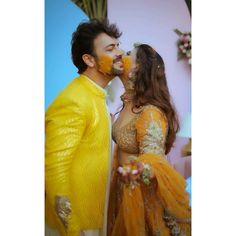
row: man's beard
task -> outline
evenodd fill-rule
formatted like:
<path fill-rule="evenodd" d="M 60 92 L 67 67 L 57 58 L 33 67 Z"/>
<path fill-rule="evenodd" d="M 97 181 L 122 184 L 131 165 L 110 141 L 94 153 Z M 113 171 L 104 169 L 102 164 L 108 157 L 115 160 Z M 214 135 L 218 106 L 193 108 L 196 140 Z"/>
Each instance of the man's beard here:
<path fill-rule="evenodd" d="M 123 71 L 123 70 L 115 68 L 114 67 L 113 65 L 112 68 L 111 72 L 113 76 L 118 76 L 122 75 Z"/>

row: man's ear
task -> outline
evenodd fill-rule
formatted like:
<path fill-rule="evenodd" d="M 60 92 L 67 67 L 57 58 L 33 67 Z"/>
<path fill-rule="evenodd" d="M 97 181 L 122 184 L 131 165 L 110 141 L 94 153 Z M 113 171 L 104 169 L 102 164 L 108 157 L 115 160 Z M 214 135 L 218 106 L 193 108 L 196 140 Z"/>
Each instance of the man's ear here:
<path fill-rule="evenodd" d="M 83 60 L 88 67 L 94 67 L 95 65 L 95 60 L 93 56 L 88 54 L 84 54 L 82 57 Z"/>

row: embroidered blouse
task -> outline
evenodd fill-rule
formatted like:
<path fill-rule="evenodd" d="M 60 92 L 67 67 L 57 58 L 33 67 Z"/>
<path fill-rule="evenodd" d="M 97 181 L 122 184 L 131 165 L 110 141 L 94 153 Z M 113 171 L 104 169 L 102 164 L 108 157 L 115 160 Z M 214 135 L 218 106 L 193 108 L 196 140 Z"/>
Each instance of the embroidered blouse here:
<path fill-rule="evenodd" d="M 150 153 L 162 155 L 165 155 L 165 141 L 167 133 L 168 126 L 167 124 L 167 120 L 164 114 L 156 107 L 152 105 L 146 105 L 129 123 L 123 126 L 119 126 L 119 117 L 113 125 L 113 129 L 112 133 L 113 139 L 117 144 L 119 148 L 125 152 L 132 154 L 139 154 Z"/>

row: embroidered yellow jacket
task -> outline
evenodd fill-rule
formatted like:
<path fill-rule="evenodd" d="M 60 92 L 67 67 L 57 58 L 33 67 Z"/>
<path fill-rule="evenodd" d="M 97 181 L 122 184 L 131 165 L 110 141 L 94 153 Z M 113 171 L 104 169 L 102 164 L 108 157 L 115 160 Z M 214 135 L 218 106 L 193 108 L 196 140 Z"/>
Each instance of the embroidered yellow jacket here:
<path fill-rule="evenodd" d="M 62 235 L 78 235 L 79 229 L 94 229 L 101 228 L 103 223 L 104 209 L 105 200 L 108 175 L 109 175 L 111 138 L 110 125 L 110 117 L 107 110 L 106 101 L 106 95 L 105 91 L 90 80 L 86 76 L 82 75 L 74 79 L 58 96 L 50 106 L 46 113 L 46 135 L 45 158 L 46 216 L 46 220 L 48 224 L 57 228 Z M 70 198 L 72 211 L 69 217 L 69 223 L 67 233 L 55 212 L 55 196 L 66 196 Z"/>

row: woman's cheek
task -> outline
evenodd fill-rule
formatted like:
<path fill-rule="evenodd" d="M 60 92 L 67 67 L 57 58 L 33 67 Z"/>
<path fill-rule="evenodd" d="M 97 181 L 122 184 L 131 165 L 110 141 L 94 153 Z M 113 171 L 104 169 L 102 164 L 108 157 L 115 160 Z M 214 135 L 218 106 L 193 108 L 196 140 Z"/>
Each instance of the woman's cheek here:
<path fill-rule="evenodd" d="M 131 57 L 129 56 L 125 56 L 122 58 L 124 70 L 123 75 L 123 77 L 128 79 L 128 75 L 131 69 L 132 63 Z"/>

